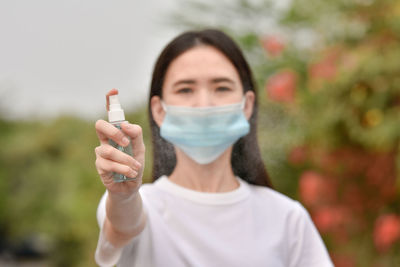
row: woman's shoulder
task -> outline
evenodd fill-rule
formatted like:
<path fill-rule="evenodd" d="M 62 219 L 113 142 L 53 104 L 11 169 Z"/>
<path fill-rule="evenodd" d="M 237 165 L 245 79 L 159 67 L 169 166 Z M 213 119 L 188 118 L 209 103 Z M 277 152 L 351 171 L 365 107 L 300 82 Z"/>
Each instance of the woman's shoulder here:
<path fill-rule="evenodd" d="M 305 210 L 301 203 L 297 201 L 274 189 L 264 186 L 250 184 L 244 181 L 245 185 L 249 188 L 253 200 L 259 203 L 263 206 L 268 206 L 276 209 L 281 211 L 296 212 L 304 212 Z"/>
<path fill-rule="evenodd" d="M 157 190 L 158 191 L 159 191 L 157 187 L 155 186 L 155 182 L 150 182 L 142 184 L 139 190 L 139 192 L 143 198 L 144 195 L 149 195 L 158 194 Z"/>
<path fill-rule="evenodd" d="M 145 203 L 146 204 L 152 203 L 152 205 L 159 205 L 163 204 L 163 203 L 168 196 L 167 192 L 163 189 L 163 185 L 165 182 L 164 180 L 168 178 L 166 176 L 162 176 L 155 180 L 155 181 L 142 184 L 139 190 L 140 196 L 141 194 L 142 199 Z"/>

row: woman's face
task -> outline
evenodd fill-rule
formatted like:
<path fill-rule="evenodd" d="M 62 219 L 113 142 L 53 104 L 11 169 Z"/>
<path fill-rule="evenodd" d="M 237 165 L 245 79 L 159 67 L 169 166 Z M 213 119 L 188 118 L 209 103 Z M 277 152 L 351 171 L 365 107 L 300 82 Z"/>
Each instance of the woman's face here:
<path fill-rule="evenodd" d="M 190 49 L 185 52 L 172 61 L 166 73 L 162 90 L 163 100 L 167 105 L 196 107 L 215 106 L 239 103 L 243 98 L 243 87 L 238 73 L 235 67 L 224 54 L 212 46 L 201 45 Z M 158 125 L 160 125 L 165 114 L 162 108 L 159 96 L 156 96 L 151 99 L 151 103 L 153 116 Z M 248 91 L 245 96 L 246 100 L 244 111 L 247 118 L 251 116 L 254 100 L 254 92 Z"/>

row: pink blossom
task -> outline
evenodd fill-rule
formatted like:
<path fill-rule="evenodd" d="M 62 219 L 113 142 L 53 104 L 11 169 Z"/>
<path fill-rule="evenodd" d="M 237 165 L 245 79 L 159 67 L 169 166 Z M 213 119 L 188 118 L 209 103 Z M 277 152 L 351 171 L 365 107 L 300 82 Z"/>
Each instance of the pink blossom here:
<path fill-rule="evenodd" d="M 337 74 L 338 62 L 340 55 L 340 54 L 339 50 L 333 48 L 329 51 L 326 54 L 321 60 L 313 64 L 309 67 L 309 72 L 312 79 L 324 79 L 329 80 L 333 79 L 336 75 Z"/>
<path fill-rule="evenodd" d="M 285 45 L 281 39 L 276 36 L 267 36 L 261 40 L 262 45 L 265 51 L 273 57 L 279 56 L 281 54 L 285 47 Z"/>
<path fill-rule="evenodd" d="M 302 146 L 296 146 L 298 147 L 294 147 L 290 152 L 288 158 L 289 162 L 295 165 L 298 165 L 304 163 L 307 159 L 307 151 L 306 147 Z"/>
<path fill-rule="evenodd" d="M 395 214 L 386 214 L 379 217 L 375 222 L 375 224 L 373 236 L 375 245 L 378 250 L 379 251 L 383 252 L 387 251 L 391 247 L 393 243 L 400 239 L 400 216 Z"/>
<path fill-rule="evenodd" d="M 322 207 L 316 210 L 313 214 L 313 219 L 316 226 L 321 232 L 321 233 L 325 233 L 335 231 L 340 229 L 340 227 L 344 225 L 349 218 L 348 217 L 348 212 L 344 208 L 336 206 L 330 206 L 332 207 L 326 206 L 328 207 Z"/>
<path fill-rule="evenodd" d="M 273 101 L 282 102 L 292 103 L 295 97 L 296 81 L 296 76 L 294 72 L 289 70 L 285 70 L 277 73 L 271 76 L 268 80 L 266 84 L 266 89 L 268 97 Z"/>
<path fill-rule="evenodd" d="M 319 201 L 322 189 L 324 187 L 323 182 L 323 177 L 319 174 L 317 172 L 311 171 L 305 171 L 301 176 L 299 182 L 299 189 L 300 197 L 304 204 L 311 206 L 315 204 L 315 203 Z"/>
<path fill-rule="evenodd" d="M 305 171 L 301 176 L 299 182 L 299 191 L 300 197 L 303 203 L 309 207 L 314 207 L 323 205 L 337 201 L 337 184 L 335 180 L 330 177 L 324 176 L 317 172 L 313 171 Z"/>

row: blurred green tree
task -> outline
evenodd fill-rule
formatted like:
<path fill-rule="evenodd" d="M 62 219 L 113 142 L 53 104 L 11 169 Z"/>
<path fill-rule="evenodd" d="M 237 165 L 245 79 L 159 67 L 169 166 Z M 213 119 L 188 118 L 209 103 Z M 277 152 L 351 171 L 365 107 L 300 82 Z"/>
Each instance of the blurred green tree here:
<path fill-rule="evenodd" d="M 7 249 L 17 249 L 28 240 L 32 239 L 41 241 L 36 243 L 49 259 L 49 264 L 53 266 L 96 266 L 94 262 L 94 252 L 97 244 L 98 232 L 96 217 L 96 208 L 101 196 L 105 191 L 104 187 L 99 179 L 94 165 L 95 159 L 94 149 L 98 144 L 93 122 L 89 122 L 74 117 L 63 116 L 47 121 L 9 121 L 0 119 L 0 237 Z M 150 144 L 148 138 L 147 114 L 143 108 L 135 113 L 127 114 L 127 119 L 139 124 L 143 127 L 146 146 Z M 151 165 L 148 161 L 145 176 L 149 182 Z"/>

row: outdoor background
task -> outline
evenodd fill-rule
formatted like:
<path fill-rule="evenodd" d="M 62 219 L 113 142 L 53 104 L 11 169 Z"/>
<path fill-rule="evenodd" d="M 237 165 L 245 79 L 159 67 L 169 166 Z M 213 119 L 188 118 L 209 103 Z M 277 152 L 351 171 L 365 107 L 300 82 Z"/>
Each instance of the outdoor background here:
<path fill-rule="evenodd" d="M 240 44 L 254 72 L 258 85 L 259 107 L 259 140 L 263 158 L 276 190 L 300 201 L 307 208 L 322 236 L 337 267 L 370 266 L 377 267 L 400 266 L 400 2 L 393 0 L 314 0 L 270 1 L 266 0 L 182 1 L 149 1 L 143 5 L 128 3 L 133 1 L 75 1 L 63 2 L 42 0 L 33 2 L 19 1 L 0 3 L 0 125 L 0 266 L 95 266 L 93 257 L 97 241 L 98 229 L 95 214 L 98 202 L 105 189 L 96 174 L 94 149 L 98 144 L 94 124 L 98 118 L 106 119 L 104 94 L 111 88 L 119 88 L 128 121 L 143 126 L 147 153 L 145 180 L 149 182 L 151 163 L 151 144 L 145 108 L 152 66 L 160 50 L 172 37 L 183 30 L 216 27 L 224 30 Z"/>

